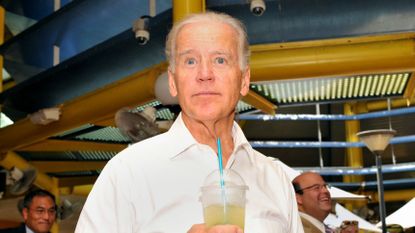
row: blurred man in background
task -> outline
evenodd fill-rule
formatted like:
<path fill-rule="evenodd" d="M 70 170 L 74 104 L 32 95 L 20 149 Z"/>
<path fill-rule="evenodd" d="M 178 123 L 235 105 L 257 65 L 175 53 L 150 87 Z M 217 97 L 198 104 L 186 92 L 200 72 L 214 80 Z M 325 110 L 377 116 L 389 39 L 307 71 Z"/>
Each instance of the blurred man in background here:
<path fill-rule="evenodd" d="M 39 189 L 28 192 L 24 198 L 23 204 L 22 215 L 25 223 L 16 228 L 13 228 L 0 230 L 0 233 L 48 233 L 52 227 L 56 219 L 57 213 L 57 208 L 55 202 L 55 196 L 49 192 L 41 189 Z"/>
<path fill-rule="evenodd" d="M 303 224 L 304 232 L 309 233 L 316 233 L 335 232 L 323 223 L 324 220 L 328 215 L 331 211 L 332 207 L 332 202 L 328 186 L 320 175 L 316 173 L 310 172 L 305 172 L 295 178 L 292 182 L 296 193 L 296 197 L 298 208 L 300 212 L 301 219 Z"/>

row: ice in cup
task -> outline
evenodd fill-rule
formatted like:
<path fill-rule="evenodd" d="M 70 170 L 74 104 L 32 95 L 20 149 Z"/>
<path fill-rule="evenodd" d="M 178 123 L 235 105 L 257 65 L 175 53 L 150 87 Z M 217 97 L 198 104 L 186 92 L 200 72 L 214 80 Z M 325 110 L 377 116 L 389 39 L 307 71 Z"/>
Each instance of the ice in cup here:
<path fill-rule="evenodd" d="M 224 186 L 222 188 L 220 181 L 220 173 L 218 169 L 208 175 L 201 189 L 201 200 L 204 211 L 204 216 L 205 224 L 209 227 L 216 225 L 229 224 L 236 225 L 243 229 L 244 229 L 245 218 L 245 214 L 246 192 L 248 188 L 240 175 L 236 172 L 230 169 L 223 169 Z"/>

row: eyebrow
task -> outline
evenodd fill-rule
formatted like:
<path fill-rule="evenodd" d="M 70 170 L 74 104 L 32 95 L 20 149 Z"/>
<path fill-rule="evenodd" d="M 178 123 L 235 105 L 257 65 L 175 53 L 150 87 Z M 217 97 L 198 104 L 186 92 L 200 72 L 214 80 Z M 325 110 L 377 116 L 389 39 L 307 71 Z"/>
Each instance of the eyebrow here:
<path fill-rule="evenodd" d="M 218 51 L 214 51 L 209 54 L 220 55 L 226 55 L 228 57 L 232 57 L 231 54 L 232 53 L 226 52 Z M 193 49 L 189 49 L 179 53 L 178 54 L 179 57 L 185 55 L 193 53 L 194 51 Z"/>
<path fill-rule="evenodd" d="M 186 50 L 182 52 L 178 53 L 178 55 L 179 57 L 185 55 L 190 54 L 195 50 L 192 49 L 188 49 L 190 50 Z"/>

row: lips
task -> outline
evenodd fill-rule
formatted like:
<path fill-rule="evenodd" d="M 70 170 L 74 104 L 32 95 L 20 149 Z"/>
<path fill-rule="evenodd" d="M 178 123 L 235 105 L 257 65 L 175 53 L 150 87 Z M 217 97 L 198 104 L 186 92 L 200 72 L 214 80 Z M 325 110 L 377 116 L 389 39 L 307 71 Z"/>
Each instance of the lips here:
<path fill-rule="evenodd" d="M 323 202 L 330 202 L 330 197 L 328 196 L 324 196 L 319 199 L 319 200 Z"/>
<path fill-rule="evenodd" d="M 195 94 L 193 94 L 194 97 L 207 96 L 211 96 L 220 95 L 220 93 L 211 91 L 202 91 L 204 92 L 199 92 Z"/>

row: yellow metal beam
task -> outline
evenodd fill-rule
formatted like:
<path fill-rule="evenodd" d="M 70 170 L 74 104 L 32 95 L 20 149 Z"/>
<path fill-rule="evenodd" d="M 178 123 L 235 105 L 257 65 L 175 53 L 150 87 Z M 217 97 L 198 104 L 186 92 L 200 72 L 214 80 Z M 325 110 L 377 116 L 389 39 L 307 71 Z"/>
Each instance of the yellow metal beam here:
<path fill-rule="evenodd" d="M 59 140 L 49 139 L 26 146 L 17 149 L 17 151 L 34 151 L 34 152 L 38 151 L 42 152 L 53 151 L 107 151 L 118 152 L 126 148 L 128 146 L 125 144 L 108 143 L 90 142 L 83 141 L 67 140 Z"/>
<path fill-rule="evenodd" d="M 414 75 L 412 75 L 409 80 L 407 84 L 407 86 L 404 93 L 403 97 L 408 99 L 410 100 L 414 100 L 415 94 L 415 77 L 412 76 Z"/>
<path fill-rule="evenodd" d="M 98 170 L 103 169 L 103 168 L 107 162 L 108 161 L 34 161 L 29 163 L 31 164 L 39 170 L 45 173 L 63 172 L 67 172 L 72 171 L 70 172 L 79 171 L 85 171 Z"/>
<path fill-rule="evenodd" d="M 72 194 L 77 195 L 79 195 L 88 196 L 88 195 L 92 189 L 93 185 L 77 185 L 79 186 L 74 186 L 72 192 Z"/>
<path fill-rule="evenodd" d="M 352 75 L 360 74 L 411 71 L 415 70 L 415 51 L 414 33 L 410 34 L 401 34 L 353 38 L 345 38 L 341 39 L 275 44 L 252 46 L 251 67 L 252 81 L 266 81 L 286 79 L 307 78 L 329 76 Z"/>
<path fill-rule="evenodd" d="M 15 86 L 16 85 L 15 81 L 6 81 L 8 82 L 3 83 L 3 91 L 5 91 Z"/>
<path fill-rule="evenodd" d="M 4 167 L 6 169 L 10 169 L 14 167 L 16 167 L 23 170 L 27 168 L 32 167 L 29 163 L 17 154 L 14 152 L 10 151 L 6 154 L 0 155 L 0 165 Z M 37 176 L 35 181 L 34 184 L 39 187 L 47 190 L 51 192 L 55 190 L 55 182 L 52 178 L 40 171 L 37 171 Z"/>
<path fill-rule="evenodd" d="M 82 185 L 87 185 L 94 184 L 97 178 L 97 176 L 82 176 L 78 177 L 69 177 L 59 178 L 59 187 L 68 187 Z"/>
<path fill-rule="evenodd" d="M 257 109 L 262 111 L 263 112 L 268 114 L 275 115 L 276 112 L 275 111 L 277 108 L 278 107 L 263 97 L 256 93 L 250 90 L 247 95 L 242 98 L 243 101 L 251 105 Z"/>
<path fill-rule="evenodd" d="M 203 0 L 173 0 L 173 22 L 177 22 L 183 18 L 187 15 L 193 13 L 197 13 L 204 12 L 205 10 L 205 1 Z"/>
<path fill-rule="evenodd" d="M 388 108 L 387 103 L 387 101 L 383 100 L 379 101 L 375 101 L 367 102 L 366 104 L 368 111 L 373 111 L 384 110 Z M 408 107 L 415 104 L 415 100 L 403 99 L 397 99 L 391 101 L 391 108 Z"/>
<path fill-rule="evenodd" d="M 167 66 L 164 62 L 156 66 L 139 72 L 124 79 L 81 97 L 63 104 L 60 107 L 62 114 L 60 120 L 47 125 L 33 125 L 28 118 L 19 121 L 14 124 L 4 128 L 0 129 L 0 153 L 29 145 L 40 141 L 64 131 L 92 122 L 101 117 L 113 114 L 120 108 L 124 106 L 131 106 L 145 103 L 155 99 L 154 90 L 155 81 L 159 74 L 165 70 Z"/>
<path fill-rule="evenodd" d="M 402 190 L 387 190 L 384 192 L 384 196 L 385 202 L 400 201 L 408 201 L 415 197 L 415 189 L 404 189 Z M 377 192 L 374 192 L 368 191 L 360 194 L 370 196 L 372 201 L 374 202 L 378 202 L 378 196 Z"/>
<path fill-rule="evenodd" d="M 105 119 L 104 119 L 94 122 L 94 125 L 100 126 L 104 126 L 108 127 L 109 126 L 116 127 L 114 117 L 112 114 L 111 116 L 110 116 Z"/>

